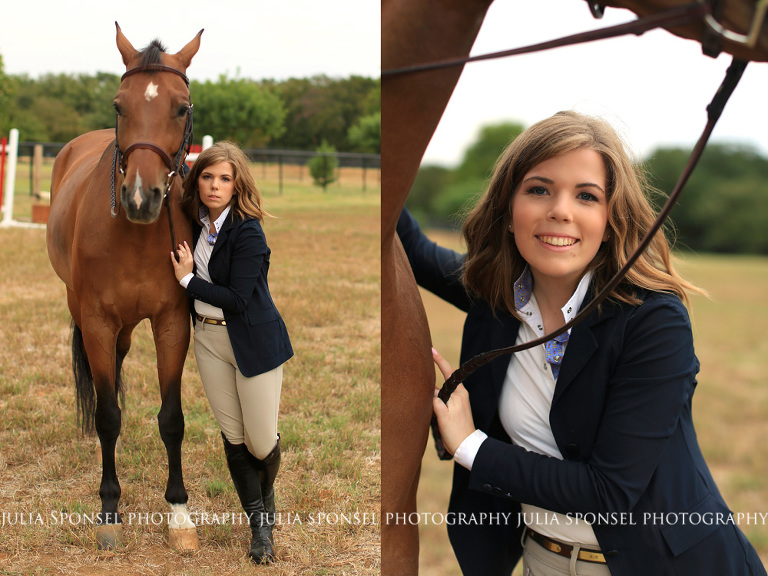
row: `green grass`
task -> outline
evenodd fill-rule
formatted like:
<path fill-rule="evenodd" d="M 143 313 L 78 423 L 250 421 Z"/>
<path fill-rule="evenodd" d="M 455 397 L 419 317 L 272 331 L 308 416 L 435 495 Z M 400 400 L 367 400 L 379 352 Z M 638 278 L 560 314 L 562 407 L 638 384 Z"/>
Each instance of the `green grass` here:
<path fill-rule="evenodd" d="M 287 185 L 279 196 L 268 181 L 262 187 L 268 209 L 277 217 L 264 223 L 272 254 L 270 285 L 275 301 L 286 322 L 296 354 L 285 367 L 279 427 L 283 440 L 283 464 L 275 487 L 278 512 L 298 514 L 364 512 L 378 516 L 380 491 L 379 364 L 380 338 L 379 189 L 362 191 L 351 183 L 323 191 L 311 186 Z M 49 267 L 43 229 L 0 228 L 0 265 L 4 271 L 0 304 L 0 414 L 0 511 L 11 513 L 94 513 L 100 509 L 98 490 L 101 468 L 96 459 L 98 440 L 82 436 L 76 422 L 75 396 L 70 364 L 70 320 L 64 286 Z M 166 526 L 135 523 L 125 526 L 125 546 L 117 551 L 98 551 L 91 526 L 46 523 L 42 526 L 0 526 L 0 573 L 253 574 L 264 571 L 243 560 L 249 535 L 246 525 L 210 523 L 198 526 L 201 549 L 193 553 L 169 550 Z M 123 367 L 126 394 L 117 470 L 123 493 L 119 506 L 122 514 L 170 511 L 163 498 L 168 466 L 156 423 L 160 404 L 151 332 L 146 320 L 134 330 L 133 345 Z M 190 347 L 181 386 L 186 426 L 182 460 L 192 513 L 235 513 L 241 511 L 224 459 L 219 430 L 207 403 Z M 355 526 L 286 522 L 275 528 L 280 561 L 271 574 L 379 574 L 379 526 L 373 522 Z M 23 217 L 23 202 L 17 195 L 15 218 Z"/>

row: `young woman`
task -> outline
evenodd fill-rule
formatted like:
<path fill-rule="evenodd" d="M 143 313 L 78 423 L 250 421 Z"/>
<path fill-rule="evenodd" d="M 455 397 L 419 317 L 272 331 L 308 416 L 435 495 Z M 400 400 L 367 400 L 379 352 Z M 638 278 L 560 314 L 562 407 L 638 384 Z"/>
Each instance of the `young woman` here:
<path fill-rule="evenodd" d="M 766 575 L 757 554 L 736 525 L 715 484 L 698 447 L 690 410 L 699 364 L 694 352 L 686 292 L 697 290 L 674 271 L 666 238 L 659 234 L 622 283 L 596 311 L 571 330 L 543 345 L 497 360 L 473 373 L 445 404 L 435 397 L 434 408 L 444 443 L 456 460 L 450 506 L 449 536 L 464 574 L 509 575 L 522 554 L 526 575 Z M 418 282 L 468 313 L 463 336 L 462 363 L 478 353 L 532 340 L 565 325 L 599 291 L 630 256 L 653 222 L 654 213 L 644 194 L 643 183 L 614 130 L 604 121 L 567 111 L 532 126 L 509 146 L 498 161 L 487 192 L 469 215 L 463 230 L 468 250 L 463 256 L 429 242 L 406 211 L 397 227 Z M 445 360 L 434 351 L 435 360 L 446 377 L 452 372 Z"/>
<path fill-rule="evenodd" d="M 194 251 L 184 242 L 171 257 L 176 277 L 194 301 L 194 350 L 203 386 L 222 433 L 226 458 L 237 493 L 249 519 L 252 535 L 249 556 L 257 563 L 269 563 L 274 560 L 273 527 L 275 519 L 274 482 L 280 463 L 280 448 L 277 421 L 284 363 L 294 355 L 286 327 L 271 298 L 267 278 L 271 254 L 261 224 L 264 215 L 260 194 L 249 169 L 246 157 L 238 147 L 228 142 L 219 142 L 201 152 L 185 180 L 183 201 L 196 221 Z"/>

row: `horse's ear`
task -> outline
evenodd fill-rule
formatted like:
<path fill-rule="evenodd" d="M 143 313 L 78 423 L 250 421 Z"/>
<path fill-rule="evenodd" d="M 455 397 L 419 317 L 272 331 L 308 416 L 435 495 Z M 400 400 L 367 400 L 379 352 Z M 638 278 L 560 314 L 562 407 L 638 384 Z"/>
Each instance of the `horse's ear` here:
<path fill-rule="evenodd" d="M 117 33 L 116 42 L 117 40 L 117 46 L 121 54 L 124 63 L 127 67 L 137 52 L 122 32 L 118 23 L 115 22 Z"/>
<path fill-rule="evenodd" d="M 199 33 L 184 47 L 175 55 L 180 58 L 180 62 L 185 69 L 189 67 L 193 58 L 199 49 L 201 40 L 201 36 L 204 30 L 202 28 Z"/>

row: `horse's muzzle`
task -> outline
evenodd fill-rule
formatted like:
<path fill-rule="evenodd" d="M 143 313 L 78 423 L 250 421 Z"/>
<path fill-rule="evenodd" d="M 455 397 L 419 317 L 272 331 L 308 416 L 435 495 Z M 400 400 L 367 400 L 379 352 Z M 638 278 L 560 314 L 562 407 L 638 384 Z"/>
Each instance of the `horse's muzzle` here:
<path fill-rule="evenodd" d="M 132 186 L 124 184 L 121 188 L 121 203 L 126 213 L 127 218 L 133 223 L 151 224 L 157 220 L 161 211 L 164 193 L 164 189 L 158 186 L 146 187 L 141 186 L 140 180 L 137 177 L 137 182 Z"/>

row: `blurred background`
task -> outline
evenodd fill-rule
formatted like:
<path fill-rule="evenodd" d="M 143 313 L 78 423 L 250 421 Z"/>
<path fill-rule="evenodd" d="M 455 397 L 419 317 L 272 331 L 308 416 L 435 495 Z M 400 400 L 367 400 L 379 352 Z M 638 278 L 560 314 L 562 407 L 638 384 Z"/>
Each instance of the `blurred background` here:
<path fill-rule="evenodd" d="M 706 122 L 706 109 L 732 59 L 726 54 L 714 59 L 702 55 L 700 44 L 658 30 L 646 34 L 467 65 L 428 149 L 407 204 L 429 236 L 442 245 L 464 251 L 459 232 L 465 210 L 480 196 L 495 160 L 511 139 L 533 123 L 566 108 L 604 117 L 623 135 L 629 150 L 649 174 L 653 201 L 660 206 L 672 189 Z M 711 299 L 693 296 L 692 313 L 696 351 L 702 366 L 693 408 L 701 447 L 728 504 L 735 513 L 768 514 L 768 450 L 760 440 L 768 431 L 768 390 L 761 381 L 768 366 L 768 343 L 761 335 L 768 313 L 768 115 L 761 102 L 768 88 L 768 63 L 751 63 L 722 115 L 704 155 L 672 216 L 678 265 L 684 276 L 709 292 Z M 593 19 L 585 2 L 546 0 L 524 4 L 498 0 L 490 8 L 472 53 L 481 54 L 523 46 L 634 19 L 632 12 L 608 8 L 602 21 Z M 457 368 L 464 314 L 422 290 L 435 346 Z M 419 498 L 420 512 L 443 512 L 447 509 L 453 463 L 438 461 L 430 439 L 423 461 Z M 421 574 L 451 576 L 460 574 L 447 538 L 445 525 L 421 524 Z M 758 550 L 764 562 L 768 561 L 768 525 L 761 520 L 740 526 Z"/>

